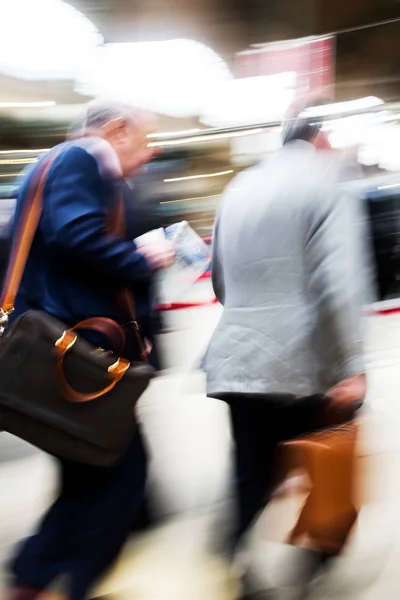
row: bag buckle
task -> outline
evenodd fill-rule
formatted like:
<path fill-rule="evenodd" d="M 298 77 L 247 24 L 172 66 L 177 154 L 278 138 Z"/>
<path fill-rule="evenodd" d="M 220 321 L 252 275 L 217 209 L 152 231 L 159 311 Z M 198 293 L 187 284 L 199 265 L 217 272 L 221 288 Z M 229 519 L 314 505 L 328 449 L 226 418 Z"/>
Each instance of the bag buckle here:
<path fill-rule="evenodd" d="M 63 355 L 70 350 L 77 340 L 78 336 L 69 330 L 65 330 L 62 335 L 55 343 L 55 347 L 60 349 Z"/>
<path fill-rule="evenodd" d="M 138 332 L 140 331 L 140 327 L 139 323 L 135 320 L 132 320 L 127 322 L 122 325 L 123 328 L 126 328 L 130 326 L 136 331 Z"/>
<path fill-rule="evenodd" d="M 130 362 L 127 360 L 122 358 L 118 358 L 118 360 L 108 367 L 108 372 L 112 375 L 116 374 L 115 375 L 120 379 L 127 370 L 128 370 L 130 366 Z"/>
<path fill-rule="evenodd" d="M 8 310 L 0 309 L 0 325 L 3 325 L 7 323 L 9 319 L 9 316 L 14 312 L 14 308 L 12 308 Z"/>
<path fill-rule="evenodd" d="M 0 309 L 0 337 L 2 337 L 4 333 L 9 319 L 9 315 L 14 311 L 14 307 L 8 310 Z"/>

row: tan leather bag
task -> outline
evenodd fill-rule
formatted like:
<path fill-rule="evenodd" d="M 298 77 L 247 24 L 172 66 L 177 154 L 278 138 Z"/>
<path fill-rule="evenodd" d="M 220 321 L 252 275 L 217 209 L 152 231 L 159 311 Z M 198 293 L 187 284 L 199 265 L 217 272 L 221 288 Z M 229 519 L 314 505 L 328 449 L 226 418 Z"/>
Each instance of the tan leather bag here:
<path fill-rule="evenodd" d="M 306 538 L 309 545 L 327 554 L 337 555 L 342 549 L 357 519 L 358 511 L 356 507 L 355 470 L 357 458 L 356 448 L 358 425 L 353 421 L 342 425 L 327 429 L 286 442 L 281 445 L 286 468 L 302 466 L 306 471 L 311 483 L 311 489 L 295 526 L 289 535 L 288 542 L 296 545 Z"/>

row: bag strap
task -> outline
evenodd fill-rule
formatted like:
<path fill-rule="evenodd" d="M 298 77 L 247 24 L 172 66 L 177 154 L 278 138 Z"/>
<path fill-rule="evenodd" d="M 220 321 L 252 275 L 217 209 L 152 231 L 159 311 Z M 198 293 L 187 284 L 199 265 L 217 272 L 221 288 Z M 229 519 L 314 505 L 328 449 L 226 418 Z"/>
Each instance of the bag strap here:
<path fill-rule="evenodd" d="M 129 320 L 128 325 L 131 325 L 133 330 L 134 335 L 139 347 L 140 355 L 143 361 L 149 362 L 148 356 L 148 352 L 145 347 L 140 332 L 140 327 L 136 318 L 135 300 L 133 294 L 130 289 L 124 288 L 120 290 L 117 299 L 121 309 L 123 310 Z M 125 211 L 122 191 L 118 195 L 116 209 L 110 216 L 109 226 L 110 232 L 126 239 L 126 232 Z"/>
<path fill-rule="evenodd" d="M 9 316 L 14 310 L 15 300 L 18 292 L 24 271 L 32 245 L 39 223 L 43 207 L 43 193 L 48 173 L 56 157 L 60 153 L 58 151 L 40 164 L 33 174 L 32 181 L 29 186 L 25 203 L 21 213 L 14 237 L 0 301 L 0 324 L 6 324 Z"/>

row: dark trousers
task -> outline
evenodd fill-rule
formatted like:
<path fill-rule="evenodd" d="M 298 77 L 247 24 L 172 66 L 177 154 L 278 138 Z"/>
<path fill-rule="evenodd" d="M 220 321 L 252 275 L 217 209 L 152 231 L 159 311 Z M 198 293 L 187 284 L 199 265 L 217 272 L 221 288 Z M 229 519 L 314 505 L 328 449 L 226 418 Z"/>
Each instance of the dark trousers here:
<path fill-rule="evenodd" d="M 242 537 L 254 522 L 255 518 L 267 504 L 276 483 L 276 461 L 277 447 L 279 443 L 313 430 L 324 406 L 324 398 L 320 396 L 298 399 L 287 395 L 229 394 L 219 397 L 229 404 L 231 417 L 232 433 L 235 445 L 236 490 L 238 505 L 238 517 L 236 526 L 229 544 L 228 553 L 233 552 Z"/>
<path fill-rule="evenodd" d="M 140 430 L 138 429 L 127 451 L 118 464 L 110 468 L 94 468 L 59 459 L 61 474 L 61 488 L 59 497 L 45 516 L 37 533 L 23 544 L 12 564 L 15 586 L 26 586 L 43 589 L 59 577 L 65 577 L 65 589 L 63 583 L 63 593 L 73 600 L 82 600 L 94 583 L 112 564 L 117 557 L 130 532 L 136 514 L 143 503 L 147 470 L 146 454 Z"/>

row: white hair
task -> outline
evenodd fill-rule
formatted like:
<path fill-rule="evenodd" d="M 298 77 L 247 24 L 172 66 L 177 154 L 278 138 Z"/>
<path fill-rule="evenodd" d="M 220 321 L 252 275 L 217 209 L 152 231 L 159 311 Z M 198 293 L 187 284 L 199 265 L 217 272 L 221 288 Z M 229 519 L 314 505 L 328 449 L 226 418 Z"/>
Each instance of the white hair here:
<path fill-rule="evenodd" d="M 131 106 L 117 101 L 101 99 L 96 99 L 89 102 L 86 106 L 82 114 L 71 125 L 68 132 L 68 138 L 79 137 L 86 135 L 95 134 L 103 126 L 113 120 L 119 118 L 124 118 L 128 120 L 134 125 L 138 125 L 140 118 L 137 110 Z"/>

